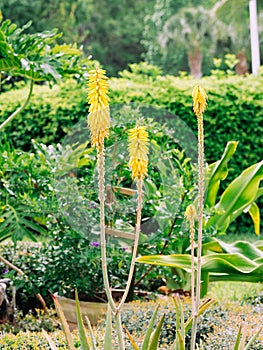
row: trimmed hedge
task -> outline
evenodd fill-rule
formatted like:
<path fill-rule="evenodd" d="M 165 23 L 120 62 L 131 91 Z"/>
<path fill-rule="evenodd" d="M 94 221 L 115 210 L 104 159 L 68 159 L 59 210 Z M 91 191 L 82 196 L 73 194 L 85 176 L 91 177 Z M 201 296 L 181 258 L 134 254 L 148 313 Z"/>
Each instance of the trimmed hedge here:
<path fill-rule="evenodd" d="M 218 79 L 214 76 L 203 78 L 201 83 L 208 93 L 208 108 L 205 114 L 205 148 L 206 160 L 210 163 L 219 159 L 227 142 L 231 140 L 239 140 L 239 145 L 236 153 L 230 163 L 230 170 L 228 182 L 236 177 L 246 168 L 262 159 L 263 111 L 263 74 L 256 77 L 252 76 L 243 77 L 235 76 L 228 76 Z M 16 147 L 26 150 L 31 150 L 31 138 L 47 144 L 59 142 L 63 137 L 77 121 L 86 117 L 88 113 L 87 95 L 86 86 L 79 86 L 74 82 L 70 81 L 60 87 L 56 86 L 51 90 L 46 86 L 35 86 L 31 102 L 23 112 L 5 130 L 4 139 L 11 140 Z M 115 78 L 110 80 L 111 92 L 111 105 L 120 104 L 138 103 L 147 106 L 154 106 L 167 110 L 181 118 L 197 134 L 196 122 L 192 110 L 192 99 L 191 95 L 192 89 L 197 82 L 188 77 L 181 78 L 170 76 L 152 76 L 125 72 L 122 78 Z M 0 97 L 1 112 L 0 122 L 4 121 L 25 99 L 26 89 L 3 93 Z M 171 127 L 173 121 L 171 117 Z"/>
<path fill-rule="evenodd" d="M 208 162 L 213 162 L 220 157 L 225 146 L 229 140 L 238 140 L 239 144 L 235 160 L 231 162 L 235 174 L 252 164 L 259 161 L 262 157 L 263 113 L 263 75 L 256 77 L 251 76 L 245 77 L 230 76 L 219 80 L 214 77 L 202 78 L 201 83 L 208 93 L 208 108 L 205 114 L 205 126 L 206 158 Z M 67 83 L 50 89 L 46 86 L 35 86 L 32 101 L 28 106 L 4 131 L 8 138 L 17 147 L 28 151 L 31 147 L 31 139 L 46 143 L 57 143 L 77 121 L 88 116 L 88 106 L 86 96 L 86 87 L 78 85 L 72 81 Z M 155 78 L 144 75 L 131 74 L 129 79 L 125 78 L 115 78 L 111 80 L 111 105 L 118 104 L 138 103 L 150 106 L 156 106 L 166 109 L 184 120 L 196 134 L 196 124 L 192 109 L 192 99 L 191 95 L 192 89 L 196 82 L 189 78 L 178 78 L 171 76 L 159 76 Z M 26 89 L 22 89 L 4 93 L 0 97 L 1 112 L 0 121 L 4 121 L 20 104 L 25 99 Z"/>

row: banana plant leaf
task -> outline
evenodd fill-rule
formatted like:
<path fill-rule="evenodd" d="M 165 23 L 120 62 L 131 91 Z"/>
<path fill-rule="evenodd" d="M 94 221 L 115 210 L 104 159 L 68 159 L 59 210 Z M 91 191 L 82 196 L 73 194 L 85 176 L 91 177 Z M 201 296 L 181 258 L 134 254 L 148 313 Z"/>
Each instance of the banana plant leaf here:
<path fill-rule="evenodd" d="M 206 254 L 201 257 L 202 272 L 204 279 L 204 285 L 208 284 L 207 283 L 206 279 L 210 281 L 238 281 L 259 282 L 263 282 L 263 252 L 255 245 L 251 243 L 243 241 L 239 241 L 232 244 L 227 244 L 219 240 L 215 239 L 203 245 L 203 253 Z M 137 262 L 155 265 L 158 265 L 174 267 L 184 270 L 185 272 L 189 272 L 189 277 L 190 279 L 191 265 L 191 259 L 190 255 L 184 254 L 174 254 L 172 255 L 161 255 L 145 256 L 137 258 Z M 207 286 L 206 290 L 202 292 L 203 296 L 207 290 Z"/>
<path fill-rule="evenodd" d="M 215 205 L 217 195 L 220 184 L 220 182 L 226 178 L 228 174 L 228 169 L 227 165 L 229 161 L 235 152 L 238 144 L 238 142 L 234 141 L 229 141 L 226 146 L 223 154 L 220 160 L 208 166 L 208 178 L 206 181 L 206 188 L 205 203 L 209 208 Z"/>
<path fill-rule="evenodd" d="M 234 220 L 244 211 L 249 210 L 255 199 L 258 198 L 258 193 L 260 181 L 263 179 L 263 161 L 253 165 L 242 172 L 240 176 L 235 179 L 228 187 L 224 192 L 221 197 L 219 202 L 214 206 L 215 214 L 210 218 L 206 224 L 206 228 L 213 226 L 217 229 L 218 232 L 224 233 L 228 227 L 230 223 Z M 257 228 L 259 224 L 259 217 L 255 214 L 252 218 L 256 218 L 255 224 Z"/>

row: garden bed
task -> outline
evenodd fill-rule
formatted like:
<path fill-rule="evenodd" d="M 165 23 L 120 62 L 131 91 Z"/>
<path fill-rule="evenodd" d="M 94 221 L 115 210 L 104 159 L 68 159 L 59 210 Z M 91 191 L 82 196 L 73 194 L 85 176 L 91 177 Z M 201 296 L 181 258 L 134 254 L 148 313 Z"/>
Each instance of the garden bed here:
<path fill-rule="evenodd" d="M 209 308 L 202 318 L 198 328 L 198 339 L 202 339 L 206 350 L 228 350 L 232 349 L 237 335 L 239 325 L 246 326 L 247 335 L 253 335 L 256 331 L 263 323 L 263 287 L 261 284 L 241 283 L 218 283 L 212 284 L 209 293 L 219 301 Z M 144 302 L 136 301 L 129 303 L 129 309 L 123 310 L 122 320 L 128 330 L 140 343 L 146 331 L 149 320 L 156 305 L 155 301 Z M 4 332 L 2 327 L 3 332 L 0 341 L 0 348 L 4 350 L 20 350 L 24 349 L 22 344 L 27 343 L 29 349 L 39 349 L 47 343 L 42 333 L 28 332 L 29 333 L 21 332 L 16 335 Z M 158 349 L 168 349 L 168 345 L 173 341 L 175 333 L 175 316 L 173 304 L 168 297 L 162 297 L 157 299 L 160 306 L 158 319 L 165 311 L 166 315 Z M 99 347 L 102 346 L 104 337 L 104 321 L 102 320 L 94 327 Z M 60 349 L 66 349 L 64 342 L 64 335 L 59 331 L 54 329 L 50 334 L 57 344 L 61 346 Z M 250 349 L 253 350 L 259 350 L 263 348 L 263 331 Z M 32 318 L 27 324 L 28 331 L 33 330 L 41 331 L 41 327 L 45 328 L 44 323 L 40 324 L 38 329 Z M 191 314 L 191 303 L 189 298 L 184 298 L 185 316 Z M 78 332 L 74 331 L 75 346 L 80 349 L 77 333 Z M 55 322 L 54 315 L 51 315 L 51 319 Z M 188 346 L 190 338 L 188 334 L 187 341 Z M 131 345 L 126 349 L 131 350 Z M 46 328 L 49 332 L 51 328 Z"/>

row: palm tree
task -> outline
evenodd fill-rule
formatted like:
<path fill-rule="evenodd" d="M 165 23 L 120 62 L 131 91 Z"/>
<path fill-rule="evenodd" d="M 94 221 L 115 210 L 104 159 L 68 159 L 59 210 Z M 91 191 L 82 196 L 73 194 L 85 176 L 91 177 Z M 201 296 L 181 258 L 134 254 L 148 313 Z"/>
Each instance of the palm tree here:
<path fill-rule="evenodd" d="M 230 35 L 233 47 L 238 51 L 245 51 L 245 48 L 249 48 L 249 26 L 250 28 L 251 57 L 252 63 L 252 71 L 255 75 L 260 65 L 260 61 L 259 38 L 257 20 L 257 0 L 221 0 L 215 4 L 211 11 L 219 18 L 225 21 L 230 27 Z"/>
<path fill-rule="evenodd" d="M 184 8 L 177 13 L 169 18 L 164 25 L 163 30 L 159 33 L 158 40 L 161 47 L 164 48 L 168 45 L 169 41 L 173 41 L 174 45 L 183 46 L 186 48 L 187 52 L 189 69 L 190 67 L 190 74 L 199 79 L 202 75 L 202 59 L 204 50 L 209 51 L 210 55 L 214 55 L 218 40 L 223 41 L 227 36 L 227 26 L 221 21 L 219 21 L 212 11 L 200 6 L 196 7 Z"/>

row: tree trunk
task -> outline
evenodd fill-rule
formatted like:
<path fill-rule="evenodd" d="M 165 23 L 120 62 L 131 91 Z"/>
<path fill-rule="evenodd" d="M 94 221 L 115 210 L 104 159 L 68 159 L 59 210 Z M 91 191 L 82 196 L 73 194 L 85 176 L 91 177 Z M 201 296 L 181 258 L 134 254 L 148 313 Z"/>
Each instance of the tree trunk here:
<path fill-rule="evenodd" d="M 239 62 L 235 65 L 235 70 L 238 75 L 244 75 L 248 73 L 248 65 L 246 56 L 244 52 L 242 51 L 235 56 L 239 59 Z"/>
<path fill-rule="evenodd" d="M 188 53 L 188 63 L 190 70 L 190 74 L 194 77 L 198 79 L 202 77 L 202 54 L 200 48 L 195 48 L 193 51 L 189 52 Z"/>

